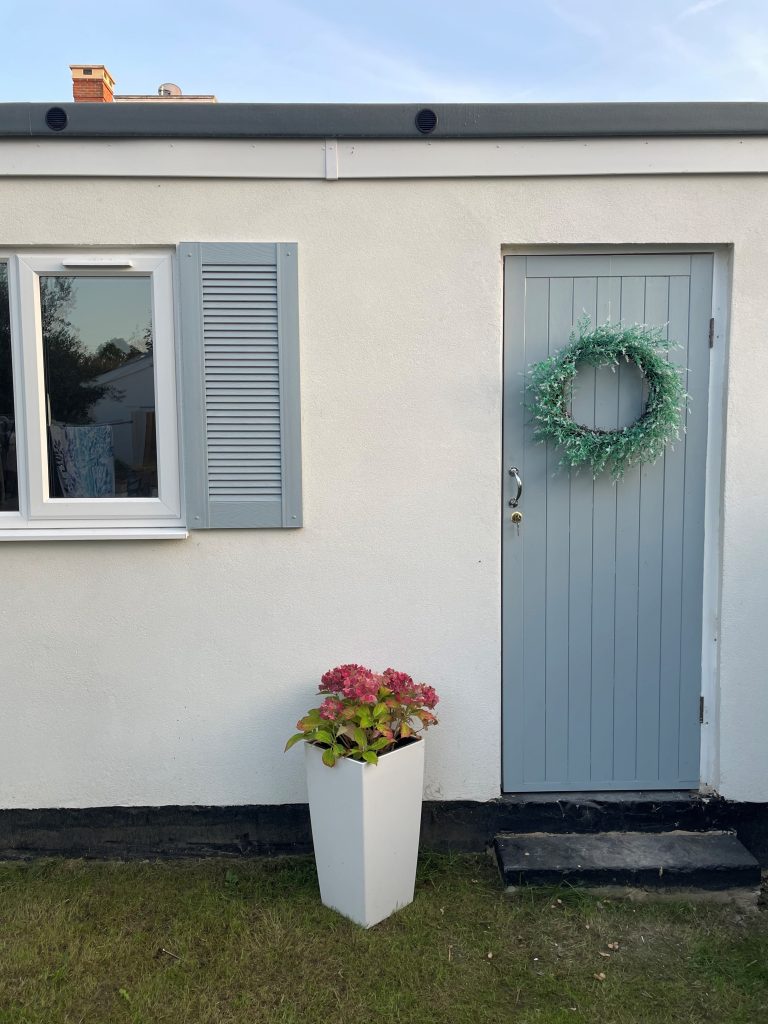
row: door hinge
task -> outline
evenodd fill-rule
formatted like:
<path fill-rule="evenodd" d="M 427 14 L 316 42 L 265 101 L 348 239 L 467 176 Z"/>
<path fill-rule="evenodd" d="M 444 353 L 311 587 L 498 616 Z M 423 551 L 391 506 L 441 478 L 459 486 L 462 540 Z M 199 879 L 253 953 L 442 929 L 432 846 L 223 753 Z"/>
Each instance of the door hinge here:
<path fill-rule="evenodd" d="M 710 350 L 714 346 L 715 330 L 715 320 L 712 316 L 709 321 L 709 329 L 708 338 Z"/>
<path fill-rule="evenodd" d="M 699 723 L 702 724 L 704 723 L 704 715 L 705 707 L 704 696 L 702 695 L 699 699 Z"/>

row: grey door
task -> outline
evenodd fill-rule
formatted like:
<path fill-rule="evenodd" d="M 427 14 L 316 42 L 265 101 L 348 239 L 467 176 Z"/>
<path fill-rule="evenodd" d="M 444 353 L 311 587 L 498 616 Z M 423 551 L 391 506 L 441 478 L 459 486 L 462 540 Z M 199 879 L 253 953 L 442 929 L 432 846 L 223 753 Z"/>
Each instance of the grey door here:
<path fill-rule="evenodd" d="M 505 791 L 697 788 L 699 780 L 699 740 L 705 476 L 713 256 L 709 254 L 514 256 L 505 259 L 503 562 L 503 779 Z M 616 485 L 607 473 L 594 480 L 589 470 L 563 471 L 556 447 L 534 442 L 524 394 L 527 367 L 567 344 L 572 325 L 585 311 L 598 323 L 609 320 L 663 325 L 682 348 L 671 351 L 670 358 L 685 368 L 690 403 L 684 435 L 656 464 L 633 469 Z M 617 371 L 585 368 L 577 377 L 572 412 L 577 421 L 607 429 L 631 423 L 644 409 L 643 381 L 635 367 L 626 364 Z M 523 481 L 520 530 L 511 523 L 508 502 L 516 487 L 507 472 L 515 465 Z"/>

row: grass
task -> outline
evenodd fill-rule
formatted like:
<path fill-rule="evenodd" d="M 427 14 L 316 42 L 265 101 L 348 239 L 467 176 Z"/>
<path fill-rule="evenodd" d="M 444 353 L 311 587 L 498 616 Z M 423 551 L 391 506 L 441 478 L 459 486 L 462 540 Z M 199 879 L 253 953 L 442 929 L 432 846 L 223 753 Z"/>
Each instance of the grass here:
<path fill-rule="evenodd" d="M 516 897 L 502 894 L 494 867 L 483 857 L 423 857 L 414 904 L 367 933 L 321 906 L 311 860 L 218 860 L 142 863 L 55 861 L 0 864 L 0 1024 L 307 1024 L 354 1021 L 363 1024 L 514 1024 L 574 1022 L 759 1024 L 768 1020 L 768 911 L 744 912 L 731 907 L 681 903 L 634 903 L 600 900 L 572 889 L 532 890 Z"/>

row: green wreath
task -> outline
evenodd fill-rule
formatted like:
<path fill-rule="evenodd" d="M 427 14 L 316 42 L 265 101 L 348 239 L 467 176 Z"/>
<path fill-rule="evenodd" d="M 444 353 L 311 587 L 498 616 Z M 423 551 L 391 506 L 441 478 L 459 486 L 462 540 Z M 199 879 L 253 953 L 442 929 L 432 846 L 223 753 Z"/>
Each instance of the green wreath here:
<path fill-rule="evenodd" d="M 590 317 L 586 316 L 579 320 L 570 337 L 570 343 L 558 352 L 532 367 L 528 388 L 532 397 L 530 405 L 535 426 L 534 438 L 540 442 L 552 441 L 563 449 L 561 465 L 573 467 L 589 464 L 595 477 L 610 465 L 613 478 L 618 479 L 635 463 L 652 463 L 662 455 L 667 445 L 679 437 L 682 416 L 687 400 L 680 368 L 667 360 L 666 353 L 678 344 L 665 338 L 663 329 L 642 325 L 604 324 L 591 329 Z M 590 427 L 575 422 L 569 410 L 574 382 L 579 364 L 595 366 L 610 365 L 616 368 L 622 360 L 635 364 L 644 376 L 648 389 L 646 408 L 638 420 L 622 429 L 606 430 Z"/>

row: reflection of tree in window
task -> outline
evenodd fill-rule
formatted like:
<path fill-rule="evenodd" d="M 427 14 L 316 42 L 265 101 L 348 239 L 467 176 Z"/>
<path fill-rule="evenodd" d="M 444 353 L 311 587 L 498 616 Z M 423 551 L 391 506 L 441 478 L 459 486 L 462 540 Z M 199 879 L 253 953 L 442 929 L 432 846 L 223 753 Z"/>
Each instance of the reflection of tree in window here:
<path fill-rule="evenodd" d="M 157 495 L 153 346 L 149 279 L 143 278 L 70 277 L 53 275 L 40 278 L 40 294 L 46 385 L 51 442 L 49 485 L 53 497 L 144 497 Z"/>
<path fill-rule="evenodd" d="M 0 262 L 0 511 L 18 511 L 18 491 L 16 465 L 15 420 L 10 329 L 10 315 L 7 265 Z"/>
<path fill-rule="evenodd" d="M 81 339 L 79 330 L 67 317 L 76 304 L 73 278 L 61 276 L 48 276 L 41 279 L 40 288 L 42 328 L 51 418 L 75 424 L 93 422 L 89 412 L 94 404 L 109 394 L 117 398 L 117 391 L 106 384 L 100 383 L 95 378 L 152 351 L 152 326 L 148 323 L 138 339 L 110 338 L 91 353 Z"/>

